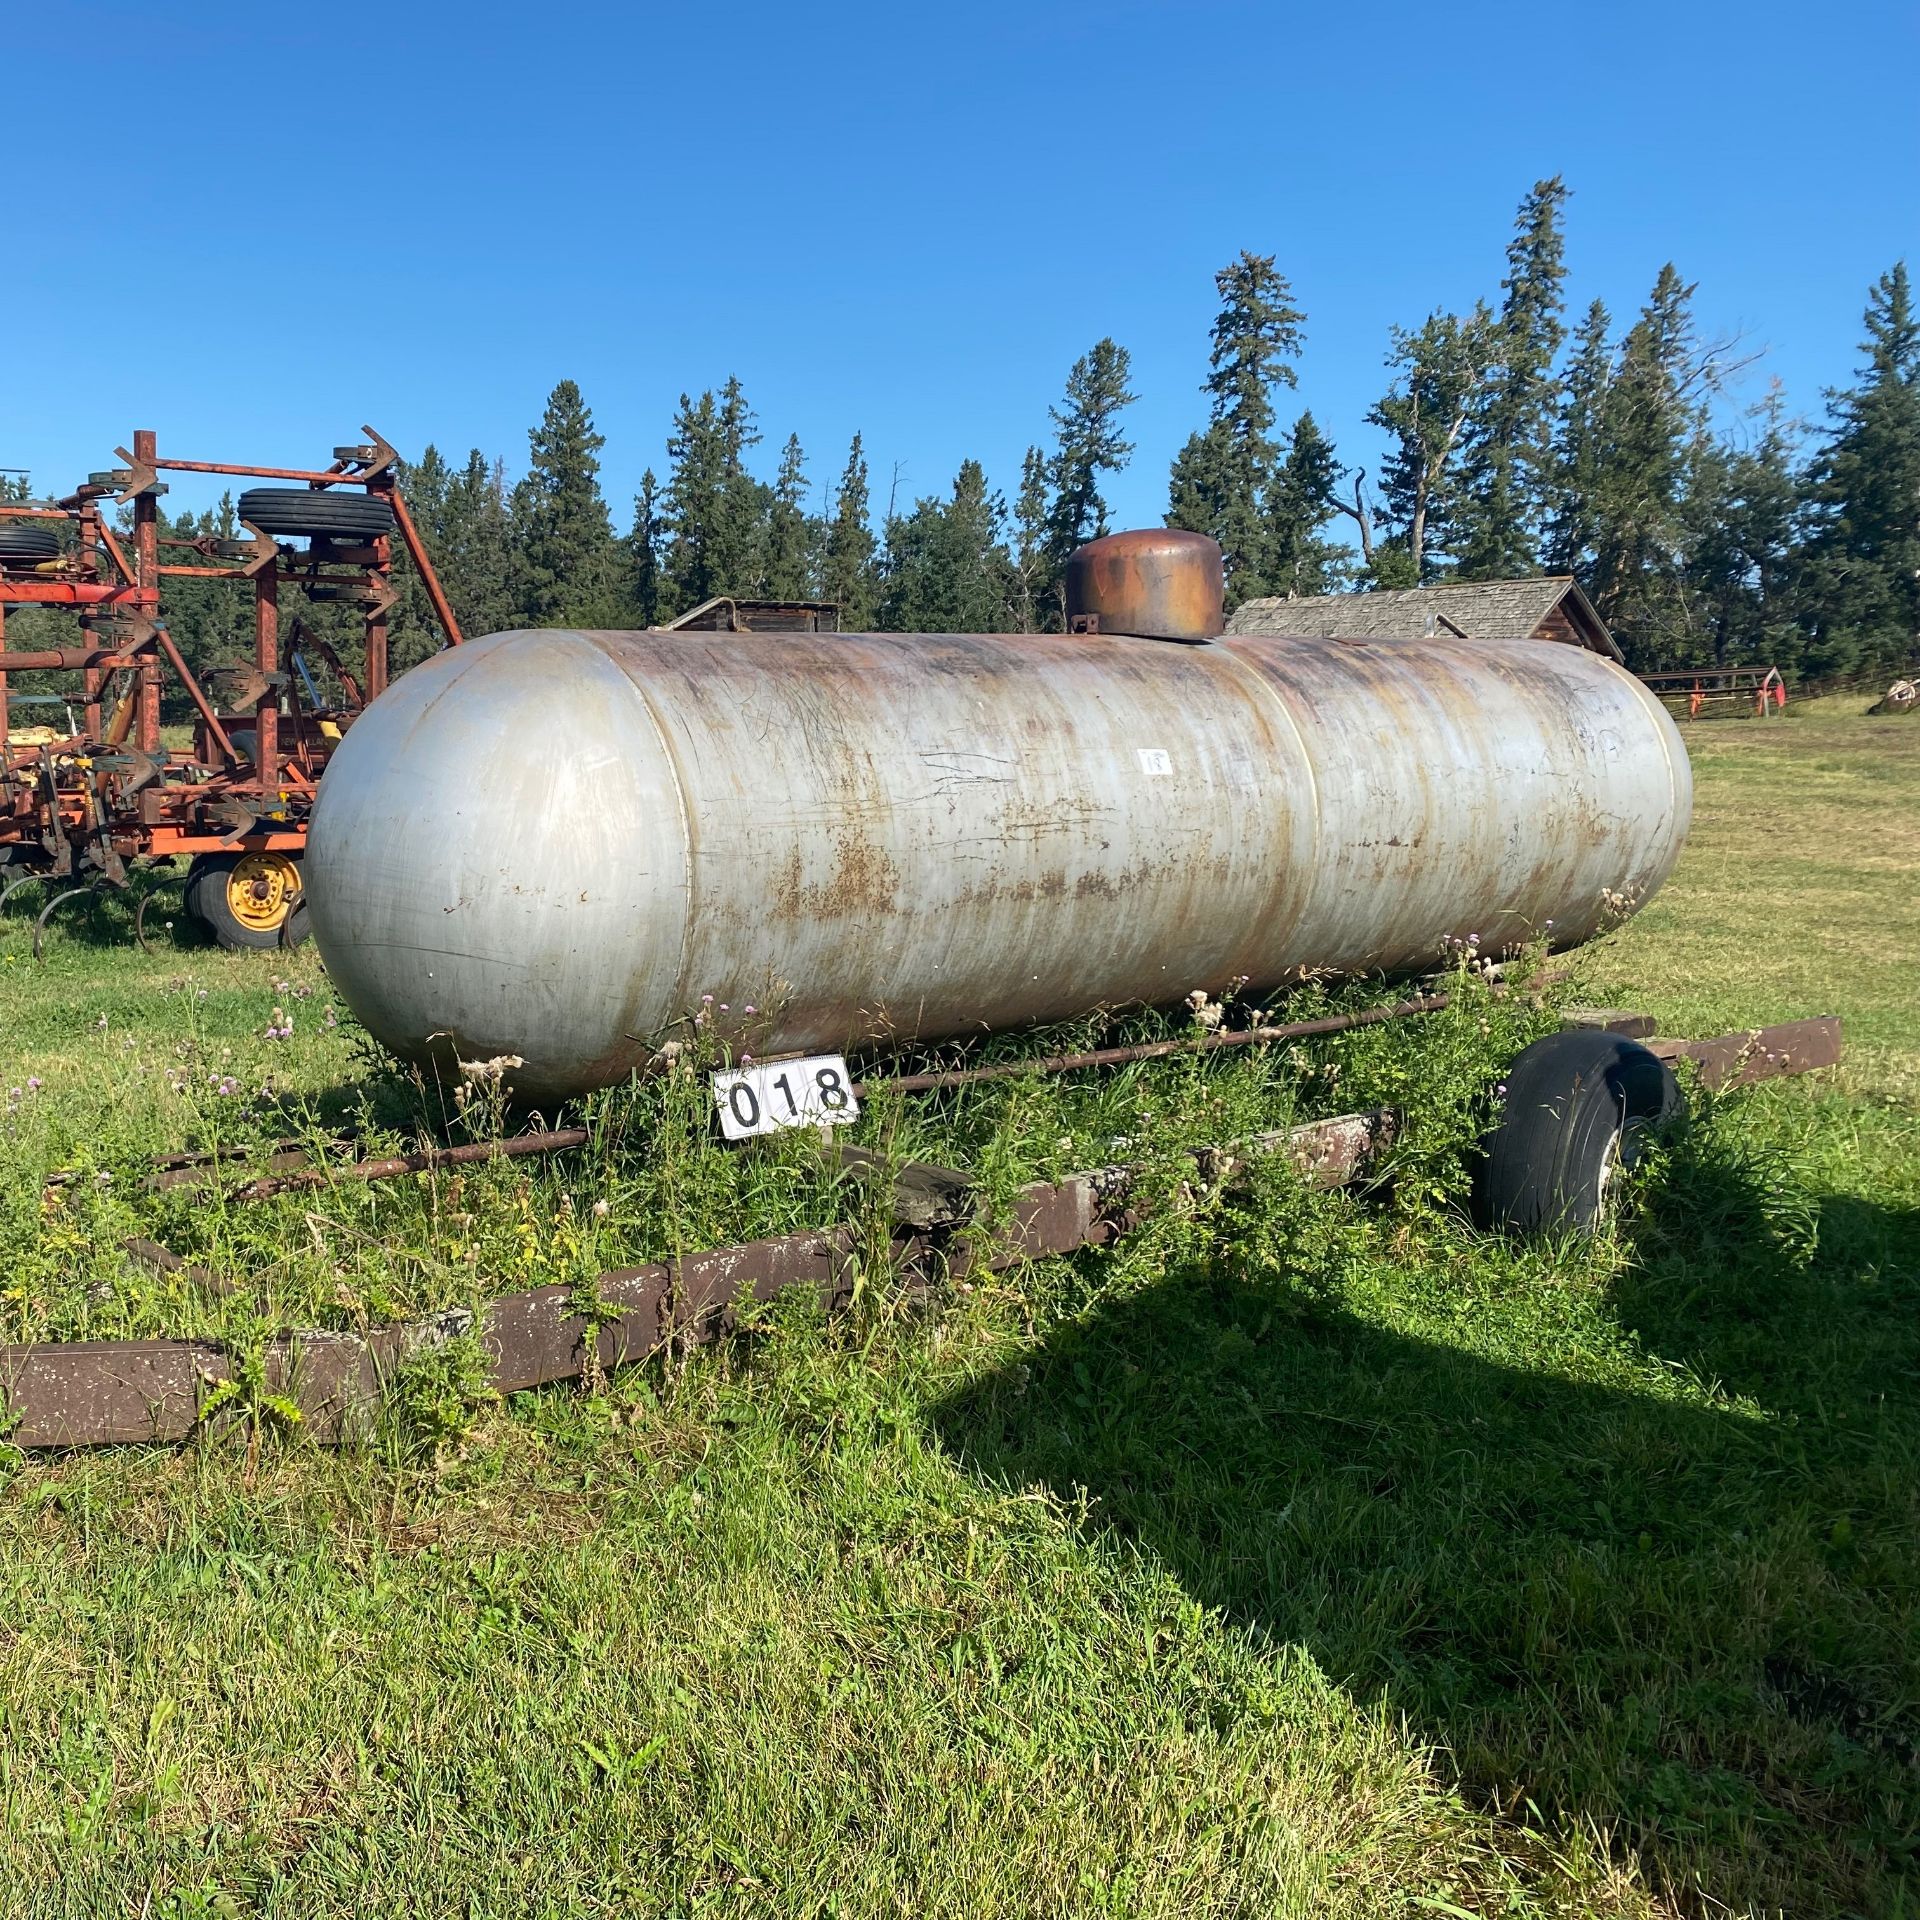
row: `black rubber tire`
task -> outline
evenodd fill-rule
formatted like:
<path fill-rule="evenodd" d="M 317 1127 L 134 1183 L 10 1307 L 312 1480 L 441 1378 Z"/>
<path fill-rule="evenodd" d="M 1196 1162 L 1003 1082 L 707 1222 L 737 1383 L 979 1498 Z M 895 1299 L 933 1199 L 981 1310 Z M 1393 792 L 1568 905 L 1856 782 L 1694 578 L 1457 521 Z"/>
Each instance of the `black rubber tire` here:
<path fill-rule="evenodd" d="M 303 896 L 296 899 L 280 928 L 279 943 L 283 948 L 292 949 L 304 944 L 311 936 L 311 924 L 306 901 Z"/>
<path fill-rule="evenodd" d="M 1500 1117 L 1485 1138 L 1474 1194 L 1474 1215 L 1481 1226 L 1525 1235 L 1593 1231 L 1604 1215 L 1608 1182 L 1616 1165 L 1632 1165 L 1637 1141 L 1670 1125 L 1685 1109 L 1672 1069 L 1645 1047 L 1622 1036 L 1591 1029 L 1572 1029 L 1548 1036 L 1523 1050 L 1509 1069 Z"/>
<path fill-rule="evenodd" d="M 238 504 L 239 518 L 273 537 L 321 536 L 352 544 L 393 532 L 393 512 L 387 500 L 358 490 L 257 488 L 242 492 Z"/>
<path fill-rule="evenodd" d="M 251 928 L 233 914 L 226 897 L 225 876 L 240 861 L 241 854 L 215 854 L 195 857 L 183 897 L 188 912 L 208 926 L 219 945 L 230 950 L 272 950 L 280 947 L 283 924 L 269 929 Z"/>
<path fill-rule="evenodd" d="M 38 562 L 57 557 L 61 549 L 58 533 L 51 528 L 11 519 L 0 519 L 0 561 L 23 561 Z"/>
<path fill-rule="evenodd" d="M 182 908 L 188 916 L 208 924 L 206 915 L 202 913 L 197 901 L 197 892 L 200 882 L 205 875 L 209 861 L 219 856 L 197 855 L 192 858 L 182 890 Z"/>

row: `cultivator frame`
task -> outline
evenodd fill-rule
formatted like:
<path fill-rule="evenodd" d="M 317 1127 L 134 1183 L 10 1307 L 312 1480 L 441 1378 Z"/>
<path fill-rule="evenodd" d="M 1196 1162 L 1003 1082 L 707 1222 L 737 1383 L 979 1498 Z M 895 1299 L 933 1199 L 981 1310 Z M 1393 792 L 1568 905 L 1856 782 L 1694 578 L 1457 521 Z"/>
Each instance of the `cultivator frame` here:
<path fill-rule="evenodd" d="M 1747 713 L 1763 718 L 1785 707 L 1787 700 L 1785 680 L 1776 666 L 1685 669 L 1644 673 L 1638 676 L 1676 716 L 1691 719 Z"/>
<path fill-rule="evenodd" d="M 396 536 L 412 561 L 449 646 L 463 638 L 398 486 L 396 450 L 369 426 L 363 443 L 338 447 L 324 470 L 162 457 L 153 430 L 137 430 L 119 468 L 94 473 L 68 496 L 48 502 L 0 502 L 0 526 L 55 522 L 73 531 L 57 555 L 0 557 L 0 863 L 12 873 L 0 900 L 26 880 L 69 881 L 44 907 L 41 925 L 62 900 L 127 883 L 129 866 L 184 857 L 221 867 L 231 911 L 213 921 L 270 935 L 298 900 L 298 864 L 313 796 L 333 743 L 386 684 Z M 160 531 L 159 504 L 168 471 L 294 483 L 316 494 L 354 487 L 385 503 L 392 528 L 358 543 L 314 531 L 304 550 L 244 520 L 245 540 L 186 539 Z M 225 669 L 225 704 L 211 698 L 167 631 L 165 583 L 182 579 L 230 581 L 252 594 L 252 660 Z M 283 634 L 280 592 L 290 581 L 310 598 L 358 605 L 365 621 L 364 685 L 344 667 L 330 643 L 296 618 Z M 76 647 L 13 653 L 6 646 L 7 610 L 37 605 L 72 612 L 85 640 Z M 196 714 L 192 748 L 168 751 L 162 740 L 161 690 L 170 677 L 184 691 Z M 8 676 L 29 671 L 79 675 L 76 696 L 17 693 Z M 17 728 L 15 709 L 30 702 L 55 708 L 53 724 Z M 314 673 L 326 668 L 338 693 L 324 698 Z M 131 524 L 115 529 L 108 509 L 129 508 Z M 272 944 L 243 936 L 227 944 Z"/>

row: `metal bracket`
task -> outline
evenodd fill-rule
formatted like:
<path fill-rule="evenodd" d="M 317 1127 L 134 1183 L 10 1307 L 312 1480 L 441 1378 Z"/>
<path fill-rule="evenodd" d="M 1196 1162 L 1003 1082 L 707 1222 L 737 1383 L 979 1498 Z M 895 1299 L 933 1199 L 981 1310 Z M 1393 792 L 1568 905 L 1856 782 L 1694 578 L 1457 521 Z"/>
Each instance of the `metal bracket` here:
<path fill-rule="evenodd" d="M 123 804 L 134 795 L 159 780 L 163 771 L 163 762 L 134 748 L 122 747 L 116 757 L 128 772 L 117 782 L 119 798 Z M 95 764 L 101 764 L 106 757 L 100 756 Z"/>
<path fill-rule="evenodd" d="M 372 456 L 365 459 L 364 470 L 355 478 L 363 483 L 377 475 L 384 475 L 397 464 L 398 456 L 396 449 L 370 426 L 363 424 L 363 430 L 371 444 L 368 448 L 352 450 L 355 457 Z"/>
<path fill-rule="evenodd" d="M 285 671 L 263 672 L 251 666 L 237 665 L 208 669 L 205 678 L 221 682 L 228 705 L 235 710 L 255 705 L 270 692 L 285 691 L 290 681 Z"/>
<path fill-rule="evenodd" d="M 137 496 L 157 496 L 168 491 L 167 487 L 159 482 L 156 468 L 150 464 L 136 460 L 125 448 L 115 447 L 115 453 L 126 465 L 124 470 L 103 476 L 105 482 L 119 485 L 121 489 L 116 496 L 117 504 L 125 504 Z"/>
<path fill-rule="evenodd" d="M 255 578 L 277 562 L 280 550 L 275 540 L 250 523 L 242 521 L 242 525 L 250 537 L 250 542 L 244 548 L 240 542 L 229 543 L 245 552 L 251 552 L 253 557 L 243 570 L 245 578 Z"/>

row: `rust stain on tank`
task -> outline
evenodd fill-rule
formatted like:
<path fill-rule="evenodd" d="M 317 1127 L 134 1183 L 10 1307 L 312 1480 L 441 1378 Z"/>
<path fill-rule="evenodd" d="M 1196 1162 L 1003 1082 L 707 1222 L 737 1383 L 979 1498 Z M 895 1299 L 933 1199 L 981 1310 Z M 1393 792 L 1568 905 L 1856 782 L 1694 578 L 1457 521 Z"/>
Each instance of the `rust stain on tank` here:
<path fill-rule="evenodd" d="M 817 916 L 850 916 L 891 912 L 897 904 L 901 878 L 896 863 L 883 849 L 851 832 L 834 834 L 835 866 L 831 877 L 824 885 L 805 890 L 806 910 Z"/>
<path fill-rule="evenodd" d="M 806 911 L 807 893 L 803 863 L 799 849 L 790 851 L 773 876 L 770 891 L 771 918 L 777 921 L 788 921 L 800 918 Z"/>

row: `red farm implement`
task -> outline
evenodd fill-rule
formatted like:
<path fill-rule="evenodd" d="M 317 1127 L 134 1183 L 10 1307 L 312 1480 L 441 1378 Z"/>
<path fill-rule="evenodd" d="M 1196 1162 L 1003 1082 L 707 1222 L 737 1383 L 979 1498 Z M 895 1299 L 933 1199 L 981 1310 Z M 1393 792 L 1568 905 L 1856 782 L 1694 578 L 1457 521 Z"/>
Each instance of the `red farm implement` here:
<path fill-rule="evenodd" d="M 128 886 L 130 869 L 187 858 L 185 907 L 229 947 L 270 947 L 299 932 L 300 864 L 311 801 L 333 744 L 387 682 L 396 546 L 405 548 L 448 644 L 459 644 L 460 631 L 396 485 L 396 451 L 368 427 L 366 443 L 335 448 L 331 466 L 313 471 L 160 457 L 153 432 L 137 432 L 120 461 L 59 500 L 0 502 L 0 737 L 0 899 L 33 882 L 45 896 L 35 937 L 62 901 Z M 167 627 L 169 582 L 224 582 L 251 597 L 251 659 L 196 676 Z M 248 489 L 238 503 L 245 539 L 187 538 L 165 530 L 159 504 L 165 471 L 280 483 Z M 282 630 L 281 590 L 291 582 L 307 605 L 334 603 L 361 615 L 365 641 L 357 675 L 327 638 L 296 617 Z M 17 651 L 7 647 L 7 612 L 36 606 L 72 614 L 79 644 Z M 174 686 L 192 710 L 190 744 L 169 746 L 163 738 L 162 694 Z M 145 895 L 134 923 L 144 945 Z M 35 692 L 22 692 L 15 677 L 31 673 Z"/>
<path fill-rule="evenodd" d="M 1691 719 L 1747 716 L 1764 717 L 1786 706 L 1786 685 L 1777 667 L 1700 668 L 1646 673 L 1639 676 L 1677 717 Z"/>

